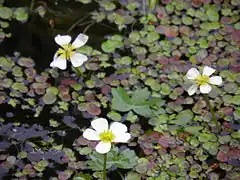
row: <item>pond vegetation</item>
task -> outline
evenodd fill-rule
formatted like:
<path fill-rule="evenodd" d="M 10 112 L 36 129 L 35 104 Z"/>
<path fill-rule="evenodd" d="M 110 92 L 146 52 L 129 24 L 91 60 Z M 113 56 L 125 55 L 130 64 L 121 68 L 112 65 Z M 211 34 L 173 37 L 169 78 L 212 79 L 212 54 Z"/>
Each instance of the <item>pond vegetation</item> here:
<path fill-rule="evenodd" d="M 188 179 L 233 180 L 240 179 L 240 50 L 240 0 L 85 0 L 0 0 L 0 141 L 0 179 L 11 179 L 91 180 L 95 179 L 128 180 L 184 180 Z"/>

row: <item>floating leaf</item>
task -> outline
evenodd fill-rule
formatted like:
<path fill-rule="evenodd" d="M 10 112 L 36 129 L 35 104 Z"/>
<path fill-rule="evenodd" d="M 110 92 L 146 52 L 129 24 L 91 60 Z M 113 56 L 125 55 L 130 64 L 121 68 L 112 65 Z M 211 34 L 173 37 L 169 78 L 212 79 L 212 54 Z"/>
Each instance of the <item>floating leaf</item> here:
<path fill-rule="evenodd" d="M 112 108 L 119 111 L 124 112 L 132 110 L 136 113 L 143 116 L 150 116 L 152 112 L 151 111 L 150 106 L 154 104 L 158 101 L 158 99 L 154 99 L 150 101 L 147 101 L 147 96 L 149 96 L 149 91 L 148 93 L 147 89 L 140 90 L 136 90 L 133 94 L 132 99 L 131 99 L 123 88 L 118 88 L 116 89 L 112 89 L 113 98 L 112 103 Z M 139 97 L 137 96 L 142 95 Z"/>
<path fill-rule="evenodd" d="M 109 169 L 113 166 L 124 169 L 132 169 L 137 163 L 137 158 L 134 151 L 129 149 L 128 148 L 120 152 L 118 148 L 116 147 L 112 149 L 111 150 L 108 154 L 107 169 Z M 90 160 L 87 160 L 86 163 L 90 169 L 94 170 L 95 171 L 101 171 L 103 166 L 104 155 L 100 154 L 96 152 L 92 152 L 94 153 L 88 157 L 90 157 Z"/>
<path fill-rule="evenodd" d="M 49 92 L 47 93 L 43 96 L 43 102 L 46 104 L 53 104 L 56 100 L 56 98 L 57 100 L 56 95 L 52 94 L 54 93 Z"/>
<path fill-rule="evenodd" d="M 219 15 L 215 8 L 209 8 L 206 13 L 209 19 L 209 20 L 215 22 L 213 21 L 218 21 L 219 19 Z"/>
<path fill-rule="evenodd" d="M 28 89 L 23 83 L 15 82 L 12 86 L 13 89 L 19 91 L 23 93 L 27 93 L 28 91 Z"/>
<path fill-rule="evenodd" d="M 14 17 L 19 21 L 24 22 L 28 20 L 28 13 L 26 9 L 27 8 L 20 7 L 18 8 L 16 8 L 13 12 Z"/>
<path fill-rule="evenodd" d="M 91 176 L 88 174 L 78 173 L 80 174 L 76 174 L 73 178 L 73 180 L 92 180 L 92 176 Z"/>
<path fill-rule="evenodd" d="M 185 110 L 181 112 L 176 116 L 175 120 L 171 121 L 171 123 L 178 125 L 185 125 L 190 122 L 193 118 L 193 114 L 191 110 Z"/>
<path fill-rule="evenodd" d="M 125 178 L 125 180 L 141 180 L 141 175 L 137 173 L 133 172 L 129 172 Z"/>
<path fill-rule="evenodd" d="M 204 129 L 203 128 L 202 126 L 187 126 L 189 127 L 185 127 L 184 130 L 194 135 L 198 135 L 200 130 Z"/>
<path fill-rule="evenodd" d="M 88 109 L 87 107 L 87 112 L 92 115 L 96 116 L 101 114 L 101 107 L 100 109 L 97 105 L 93 104 L 89 104 Z"/>
<path fill-rule="evenodd" d="M 0 18 L 5 19 L 10 19 L 12 15 L 12 10 L 10 8 L 6 7 L 0 7 Z"/>
<path fill-rule="evenodd" d="M 123 45 L 122 41 L 116 40 L 108 40 L 104 42 L 101 46 L 102 50 L 107 53 L 109 53 L 114 52 L 116 48 L 119 48 L 123 46 Z"/>
<path fill-rule="evenodd" d="M 114 111 L 112 111 L 108 113 L 107 116 L 108 117 L 113 120 L 116 121 L 120 121 L 122 118 L 120 114 Z"/>
<path fill-rule="evenodd" d="M 35 63 L 31 58 L 29 58 L 21 57 L 21 59 L 20 57 L 18 61 L 17 61 L 19 65 L 23 66 L 24 67 L 28 67 L 29 68 L 34 67 Z"/>
<path fill-rule="evenodd" d="M 131 110 L 132 106 L 131 108 L 131 100 L 126 92 L 123 88 L 119 88 L 115 89 L 112 89 L 112 93 L 113 97 L 112 102 L 112 108 L 119 111 L 123 112 Z"/>

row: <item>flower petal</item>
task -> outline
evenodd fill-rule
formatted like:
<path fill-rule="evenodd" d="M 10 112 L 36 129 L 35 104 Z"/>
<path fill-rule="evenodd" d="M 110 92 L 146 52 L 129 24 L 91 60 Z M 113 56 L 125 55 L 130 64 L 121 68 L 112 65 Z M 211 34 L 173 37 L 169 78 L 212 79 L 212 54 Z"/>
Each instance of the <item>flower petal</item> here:
<path fill-rule="evenodd" d="M 209 79 L 209 83 L 216 85 L 221 85 L 222 83 L 222 78 L 219 76 L 214 76 Z"/>
<path fill-rule="evenodd" d="M 57 67 L 61 69 L 62 70 L 66 69 L 67 65 L 67 63 L 66 59 L 60 57 L 62 56 L 57 57 L 56 53 L 55 52 L 54 58 L 55 59 L 51 62 L 50 67 Z"/>
<path fill-rule="evenodd" d="M 58 35 L 55 37 L 55 41 L 58 45 L 62 46 L 70 43 L 71 41 L 71 36 L 67 35 Z"/>
<path fill-rule="evenodd" d="M 110 130 L 115 134 L 122 134 L 126 132 L 127 132 L 127 126 L 119 122 L 113 122 L 110 126 Z"/>
<path fill-rule="evenodd" d="M 96 133 L 98 132 L 92 129 L 89 128 L 87 129 L 83 132 L 83 137 L 89 140 L 100 140 L 99 137 L 98 133 Z"/>
<path fill-rule="evenodd" d="M 74 45 L 74 48 L 78 48 L 84 45 L 85 45 L 88 40 L 88 36 L 84 34 L 80 33 L 76 38 L 72 44 L 73 47 Z"/>
<path fill-rule="evenodd" d="M 192 69 L 189 69 L 186 75 L 188 79 L 194 80 L 195 79 L 200 75 L 199 71 L 195 68 L 190 68 Z"/>
<path fill-rule="evenodd" d="M 110 151 L 111 147 L 111 143 L 109 142 L 104 142 L 100 141 L 95 148 L 98 153 L 103 154 L 104 154 Z"/>
<path fill-rule="evenodd" d="M 206 66 L 205 66 L 203 70 L 203 75 L 209 76 L 213 74 L 216 70 L 210 67 Z"/>
<path fill-rule="evenodd" d="M 84 55 L 79 53 L 75 53 L 71 58 L 71 62 L 74 67 L 78 67 L 82 65 L 86 60 L 87 62 L 88 57 L 87 59 L 87 56 Z"/>
<path fill-rule="evenodd" d="M 190 96 L 194 94 L 194 92 L 195 94 L 198 88 L 199 87 L 195 84 L 189 87 L 191 88 L 188 89 L 188 93 Z"/>
<path fill-rule="evenodd" d="M 211 90 L 212 89 L 210 85 L 208 84 L 204 84 L 206 85 L 201 85 L 200 88 L 200 92 L 204 94 L 208 94 Z"/>
<path fill-rule="evenodd" d="M 94 120 L 91 122 L 92 127 L 99 133 L 104 132 L 104 131 L 108 130 L 108 121 L 105 119 L 103 118 L 99 118 Z"/>
<path fill-rule="evenodd" d="M 115 135 L 115 140 L 114 138 L 113 142 L 118 142 L 125 143 L 131 138 L 131 134 L 129 133 L 120 133 Z"/>

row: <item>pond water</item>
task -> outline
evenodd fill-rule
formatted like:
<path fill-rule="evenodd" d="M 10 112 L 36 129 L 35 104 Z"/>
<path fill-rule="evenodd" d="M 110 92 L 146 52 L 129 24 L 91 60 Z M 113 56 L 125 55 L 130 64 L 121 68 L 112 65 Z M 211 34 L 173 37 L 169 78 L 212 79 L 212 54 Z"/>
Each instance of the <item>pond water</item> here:
<path fill-rule="evenodd" d="M 0 59 L 0 179 L 21 179 L 82 180 L 101 179 L 150 180 L 219 179 L 234 180 L 240 179 L 240 85 L 240 0 L 234 0 L 103 0 L 4 0 L 0 0 L 0 24 L 1 28 Z M 62 63 L 52 63 L 58 58 L 67 59 L 67 67 L 63 68 Z M 110 144 L 109 150 L 103 153 L 106 144 Z M 110 129 L 103 127 L 107 119 Z M 92 128 L 97 131 L 90 133 L 88 128 Z M 99 142 L 105 145 L 98 149 Z M 76 46 L 74 39 L 81 45 Z M 65 39 L 71 37 L 71 42 Z"/>

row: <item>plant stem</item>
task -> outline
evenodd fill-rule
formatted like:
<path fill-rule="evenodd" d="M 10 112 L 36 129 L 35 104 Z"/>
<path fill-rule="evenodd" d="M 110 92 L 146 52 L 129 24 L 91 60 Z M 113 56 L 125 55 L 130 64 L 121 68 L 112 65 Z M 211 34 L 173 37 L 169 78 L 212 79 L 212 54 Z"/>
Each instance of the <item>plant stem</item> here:
<path fill-rule="evenodd" d="M 74 29 L 75 27 L 76 26 L 84 20 L 90 16 L 91 15 L 87 15 L 85 16 L 84 16 L 75 22 L 67 31 L 68 33 Z"/>
<path fill-rule="evenodd" d="M 103 180 L 106 180 L 106 171 L 107 157 L 107 153 L 104 154 L 104 159 L 103 172 Z"/>
<path fill-rule="evenodd" d="M 84 76 L 83 73 L 79 68 L 79 67 L 74 68 L 73 66 L 73 68 L 79 77 L 80 76 Z"/>
<path fill-rule="evenodd" d="M 122 174 L 117 170 L 117 172 L 120 176 L 122 180 L 124 180 L 124 178 Z"/>
<path fill-rule="evenodd" d="M 83 34 L 85 34 L 89 28 L 95 24 L 95 22 L 92 22 L 92 23 L 85 27 L 84 31 L 83 29 Z"/>
<path fill-rule="evenodd" d="M 206 95 L 204 95 L 204 98 L 208 105 L 212 116 L 212 119 L 215 124 L 218 131 L 220 130 L 220 126 L 219 128 L 218 124 L 214 110 L 211 104 L 208 96 Z"/>
<path fill-rule="evenodd" d="M 30 6 L 29 10 L 31 11 L 29 12 L 32 12 L 34 7 L 35 1 L 36 0 L 32 0 Z"/>

